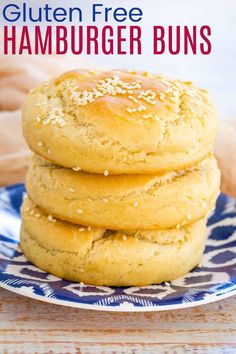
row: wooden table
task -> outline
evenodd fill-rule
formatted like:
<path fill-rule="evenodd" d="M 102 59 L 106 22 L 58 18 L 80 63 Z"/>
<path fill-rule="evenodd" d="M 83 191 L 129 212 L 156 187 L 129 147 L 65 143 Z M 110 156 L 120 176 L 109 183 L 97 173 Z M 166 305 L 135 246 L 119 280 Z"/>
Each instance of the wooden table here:
<path fill-rule="evenodd" d="M 0 353 L 31 353 L 81 353 L 85 354 L 96 353 L 182 353 L 208 353 L 231 354 L 236 353 L 236 304 L 235 297 L 211 304 L 191 309 L 150 313 L 129 313 L 131 314 L 92 311 L 69 308 L 48 304 L 22 297 L 0 288 Z"/>

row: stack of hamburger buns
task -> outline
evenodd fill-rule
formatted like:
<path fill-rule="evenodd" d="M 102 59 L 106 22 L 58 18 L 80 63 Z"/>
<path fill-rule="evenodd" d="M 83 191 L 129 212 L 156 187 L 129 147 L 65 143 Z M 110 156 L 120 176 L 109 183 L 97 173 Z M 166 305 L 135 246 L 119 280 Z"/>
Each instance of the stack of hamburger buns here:
<path fill-rule="evenodd" d="M 121 286 L 137 286 L 153 284 L 171 280 L 183 275 L 199 264 L 205 245 L 207 216 L 214 207 L 219 192 L 220 176 L 212 151 L 217 127 L 217 115 L 206 91 L 195 87 L 190 83 L 144 72 L 117 71 L 97 72 L 79 70 L 67 73 L 32 90 L 23 106 L 23 130 L 25 138 L 33 154 L 26 181 L 27 196 L 22 207 L 21 247 L 27 259 L 44 270 L 65 279 L 98 285 Z"/>

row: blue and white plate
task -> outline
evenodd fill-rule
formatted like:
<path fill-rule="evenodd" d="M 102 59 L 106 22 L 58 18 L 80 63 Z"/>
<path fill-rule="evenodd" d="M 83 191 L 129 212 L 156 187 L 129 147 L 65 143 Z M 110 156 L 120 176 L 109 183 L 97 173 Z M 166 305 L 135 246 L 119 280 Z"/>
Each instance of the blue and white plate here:
<path fill-rule="evenodd" d="M 207 245 L 201 265 L 183 277 L 163 284 L 143 287 L 123 287 L 119 288 L 111 287 L 86 285 L 62 280 L 39 269 L 26 260 L 19 247 L 20 212 L 19 211 L 25 191 L 23 183 L 15 186 L 0 189 L 0 286 L 13 292 L 32 298 L 56 304 L 87 309 L 115 311 L 153 311 L 183 308 L 200 305 L 216 301 L 236 294 L 236 201 L 223 195 L 219 196 L 215 212 L 208 220 L 208 231 L 209 235 Z"/>

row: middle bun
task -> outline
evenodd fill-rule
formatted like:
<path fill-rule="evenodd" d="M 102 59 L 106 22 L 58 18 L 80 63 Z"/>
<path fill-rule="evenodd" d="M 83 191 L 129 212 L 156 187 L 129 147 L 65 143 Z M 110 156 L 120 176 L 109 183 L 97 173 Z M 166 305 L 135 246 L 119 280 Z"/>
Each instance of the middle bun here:
<path fill-rule="evenodd" d="M 52 164 L 37 155 L 33 155 L 26 181 L 27 192 L 34 203 L 53 216 L 77 224 L 88 225 L 116 230 L 139 230 L 166 229 L 194 222 L 205 216 L 208 211 L 212 209 L 219 191 L 220 175 L 214 156 L 209 156 L 201 162 L 188 169 L 156 175 L 127 175 L 105 176 L 97 174 L 91 174 L 80 171 L 78 172 Z"/>

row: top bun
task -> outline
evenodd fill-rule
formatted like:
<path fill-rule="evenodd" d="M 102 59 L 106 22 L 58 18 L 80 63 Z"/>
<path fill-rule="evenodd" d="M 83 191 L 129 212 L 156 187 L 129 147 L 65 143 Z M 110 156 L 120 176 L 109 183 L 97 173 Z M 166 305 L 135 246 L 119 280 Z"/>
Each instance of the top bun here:
<path fill-rule="evenodd" d="M 30 147 L 33 151 L 54 163 L 65 167 L 79 169 L 93 173 L 118 174 L 137 174 L 162 172 L 184 168 L 193 164 L 205 157 L 212 148 L 216 134 L 217 120 L 216 110 L 210 101 L 206 91 L 195 87 L 189 82 L 183 82 L 179 80 L 173 80 L 160 75 L 153 75 L 146 72 L 133 72 L 116 70 L 105 72 L 96 72 L 79 70 L 67 73 L 54 80 L 44 84 L 31 91 L 23 107 L 23 127 L 24 135 Z"/>

